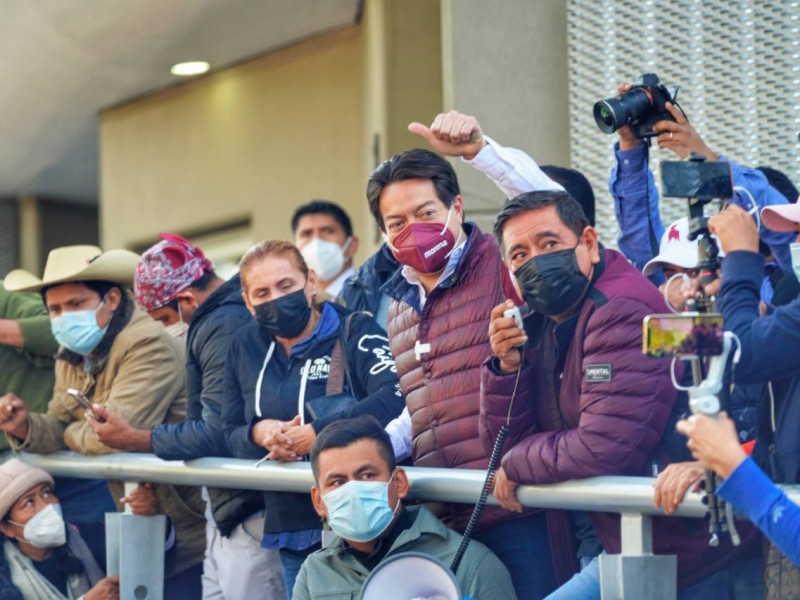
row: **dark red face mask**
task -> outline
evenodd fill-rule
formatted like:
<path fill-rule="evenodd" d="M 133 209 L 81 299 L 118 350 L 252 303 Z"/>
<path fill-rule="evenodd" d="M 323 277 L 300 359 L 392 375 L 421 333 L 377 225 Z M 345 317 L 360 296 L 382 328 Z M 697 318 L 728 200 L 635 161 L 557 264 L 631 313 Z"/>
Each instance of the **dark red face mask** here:
<path fill-rule="evenodd" d="M 450 255 L 455 247 L 456 240 L 448 228 L 450 213 L 444 226 L 438 223 L 413 223 L 405 227 L 393 241 L 387 242 L 399 262 L 412 268 L 421 273 L 437 273 L 444 268 Z"/>

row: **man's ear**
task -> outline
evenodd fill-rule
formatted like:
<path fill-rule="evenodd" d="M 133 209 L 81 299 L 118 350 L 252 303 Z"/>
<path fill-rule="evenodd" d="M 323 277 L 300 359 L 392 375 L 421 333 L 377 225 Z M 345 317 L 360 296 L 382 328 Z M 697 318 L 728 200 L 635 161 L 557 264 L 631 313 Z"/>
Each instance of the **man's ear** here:
<path fill-rule="evenodd" d="M 182 302 L 192 308 L 196 309 L 199 304 L 195 296 L 191 292 L 185 291 L 176 296 L 179 303 Z"/>
<path fill-rule="evenodd" d="M 354 236 L 350 236 L 350 243 L 347 249 L 344 254 L 346 259 L 352 259 L 355 255 L 358 249 L 359 245 L 359 241 L 358 237 Z"/>
<path fill-rule="evenodd" d="M 122 291 L 117 287 L 113 287 L 106 293 L 106 301 L 109 307 L 112 312 L 116 311 L 120 304 L 122 297 Z"/>
<path fill-rule="evenodd" d="M 587 225 L 582 234 L 582 241 L 589 253 L 590 259 L 592 264 L 598 264 L 600 261 L 600 254 L 597 231 L 592 227 Z"/>
<path fill-rule="evenodd" d="M 452 207 L 458 215 L 460 219 L 463 225 L 465 219 L 465 215 L 463 201 L 462 196 L 458 195 L 453 199 Z"/>
<path fill-rule="evenodd" d="M 323 500 L 321 492 L 318 486 L 314 485 L 311 489 L 311 497 L 314 508 L 318 515 L 323 519 L 327 519 L 327 509 Z"/>
<path fill-rule="evenodd" d="M 393 479 L 395 485 L 398 498 L 402 499 L 406 498 L 410 487 L 407 474 L 402 467 L 397 467 Z"/>

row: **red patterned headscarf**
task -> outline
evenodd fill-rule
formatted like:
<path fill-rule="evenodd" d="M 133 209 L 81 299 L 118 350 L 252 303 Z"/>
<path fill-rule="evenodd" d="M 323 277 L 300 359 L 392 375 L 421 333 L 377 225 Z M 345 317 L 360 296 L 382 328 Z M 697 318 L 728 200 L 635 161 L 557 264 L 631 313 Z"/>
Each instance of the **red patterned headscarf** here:
<path fill-rule="evenodd" d="M 137 266 L 134 282 L 134 294 L 136 303 L 147 312 L 163 307 L 172 300 L 181 292 L 201 277 L 204 273 L 213 271 L 212 265 L 201 250 L 177 234 L 161 233 L 162 241 L 154 245 L 142 254 Z"/>

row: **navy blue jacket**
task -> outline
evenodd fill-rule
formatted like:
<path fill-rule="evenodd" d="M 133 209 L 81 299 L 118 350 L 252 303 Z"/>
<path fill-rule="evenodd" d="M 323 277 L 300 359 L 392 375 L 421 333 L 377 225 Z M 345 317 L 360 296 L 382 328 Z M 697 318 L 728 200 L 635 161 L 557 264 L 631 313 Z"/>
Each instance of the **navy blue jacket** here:
<path fill-rule="evenodd" d="M 187 368 L 188 390 L 187 420 L 176 424 L 162 424 L 152 429 L 151 438 L 154 453 L 164 460 L 189 460 L 208 456 L 231 457 L 221 426 L 220 417 L 224 385 L 225 363 L 235 331 L 253 320 L 243 301 L 240 277 L 236 275 L 226 282 L 199 306 L 192 319 L 187 338 Z"/>
<path fill-rule="evenodd" d="M 291 420 L 297 415 L 303 375 L 306 374 L 305 401 L 325 396 L 331 357 L 346 310 L 327 301 L 323 306 L 323 315 L 315 333 L 319 336 L 310 344 L 298 343 L 295 348 L 306 347 L 288 357 L 280 345 L 255 321 L 239 330 L 227 358 L 223 410 L 224 434 L 233 453 L 237 458 L 262 459 L 268 451 L 254 443 L 250 435 L 253 425 L 263 419 Z M 385 332 L 367 315 L 359 313 L 351 319 L 348 342 L 343 354 L 348 363 L 358 403 L 346 413 L 311 422 L 316 432 L 334 420 L 368 414 L 375 416 L 383 426 L 399 415 L 405 406 Z M 264 498 L 266 509 L 265 532 L 276 533 L 320 528 L 319 519 L 312 507 L 309 494 L 293 494 L 266 492 Z M 262 369 L 260 401 L 256 407 L 256 388 Z M 274 341 L 273 353 L 265 368 L 265 360 Z M 306 411 L 306 423 L 311 421 Z"/>
<path fill-rule="evenodd" d="M 735 381 L 741 383 L 763 383 L 772 380 L 774 389 L 776 432 L 772 432 L 769 396 L 762 397 L 757 410 L 757 441 L 753 458 L 777 481 L 783 483 L 800 483 L 800 298 L 764 317 L 759 316 L 759 302 L 763 271 L 763 257 L 754 252 L 736 251 L 727 255 L 723 261 L 722 288 L 717 302 L 725 320 L 725 329 L 736 334 L 742 343 L 742 357 L 734 372 Z"/>
<path fill-rule="evenodd" d="M 346 281 L 339 295 L 342 302 L 350 311 L 368 311 L 377 319 L 380 313 L 381 302 L 389 302 L 390 297 L 379 290 L 391 277 L 397 269 L 401 266 L 384 243 L 358 270 L 356 274 Z M 386 324 L 379 321 L 380 325 L 385 328 Z"/>

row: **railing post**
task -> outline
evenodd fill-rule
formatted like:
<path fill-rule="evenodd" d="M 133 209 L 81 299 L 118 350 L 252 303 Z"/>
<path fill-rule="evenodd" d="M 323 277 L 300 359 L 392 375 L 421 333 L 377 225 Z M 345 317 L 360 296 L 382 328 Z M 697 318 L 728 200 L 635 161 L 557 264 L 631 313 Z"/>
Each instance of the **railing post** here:
<path fill-rule="evenodd" d="M 164 515 L 147 516 L 133 515 L 127 505 L 125 513 L 105 513 L 106 529 L 107 575 L 120 575 L 120 598 L 135 600 L 164 600 L 164 567 L 166 520 Z M 134 489 L 137 484 L 125 482 L 126 495 Z"/>
<path fill-rule="evenodd" d="M 645 598 L 652 600 L 675 600 L 677 596 L 677 557 L 673 555 L 653 555 L 652 518 L 646 515 L 635 513 L 622 513 L 621 518 L 621 554 L 616 555 L 601 554 L 599 561 L 601 594 L 602 600 L 619 600 Z"/>

